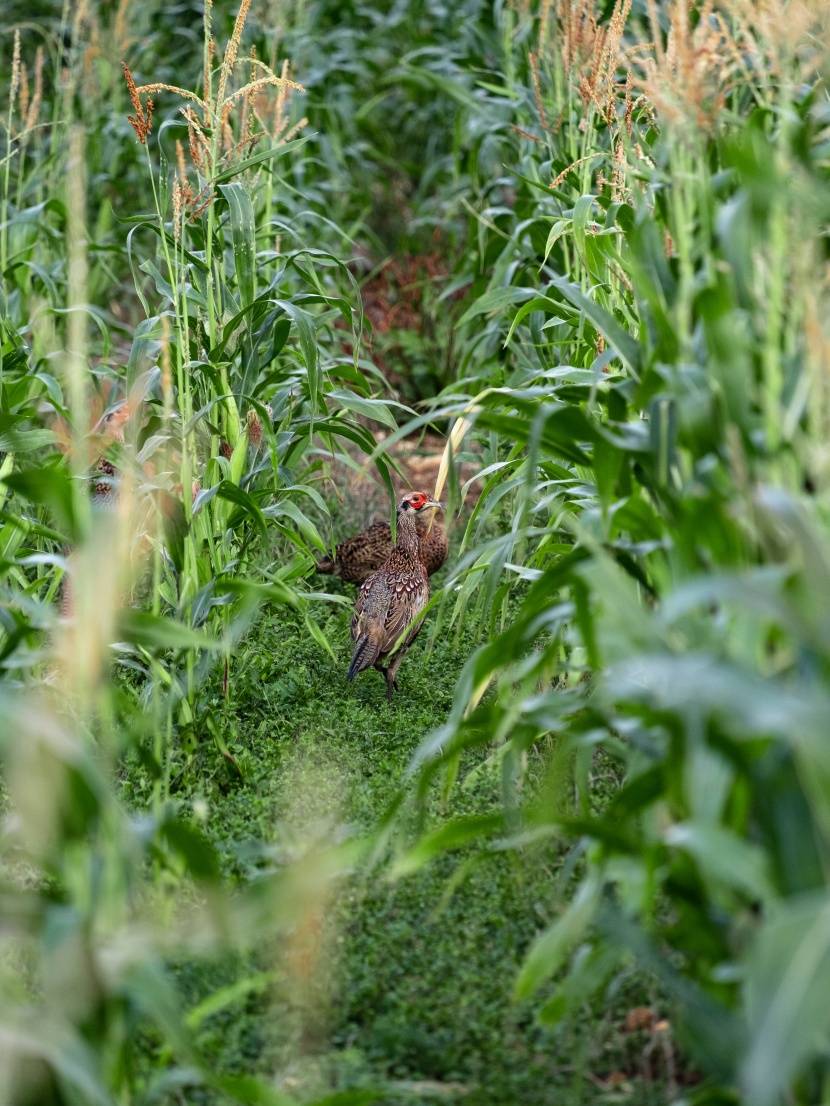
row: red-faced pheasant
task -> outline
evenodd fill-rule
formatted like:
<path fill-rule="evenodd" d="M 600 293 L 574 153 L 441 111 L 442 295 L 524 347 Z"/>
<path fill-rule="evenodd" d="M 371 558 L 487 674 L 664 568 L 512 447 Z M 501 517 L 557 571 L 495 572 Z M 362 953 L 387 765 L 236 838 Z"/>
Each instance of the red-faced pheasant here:
<path fill-rule="evenodd" d="M 334 559 L 327 557 L 317 562 L 317 572 L 326 574 L 337 575 L 350 583 L 361 584 L 387 560 L 393 549 L 390 524 L 385 521 L 376 521 L 363 531 L 336 546 Z M 430 577 L 442 566 L 447 558 L 449 546 L 447 534 L 441 522 L 432 511 L 414 516 L 420 544 L 420 554 Z"/>
<path fill-rule="evenodd" d="M 385 676 L 387 687 L 387 702 L 391 703 L 393 687 L 397 689 L 396 674 L 405 654 L 421 629 L 423 610 L 429 600 L 429 582 L 427 570 L 421 556 L 416 521 L 424 511 L 428 519 L 431 509 L 442 509 L 442 505 L 421 492 L 413 492 L 403 497 L 397 508 L 397 535 L 395 544 L 384 563 L 365 580 L 358 595 L 351 624 L 351 631 L 355 646 L 347 676 L 349 682 L 360 672 L 373 666 Z"/>

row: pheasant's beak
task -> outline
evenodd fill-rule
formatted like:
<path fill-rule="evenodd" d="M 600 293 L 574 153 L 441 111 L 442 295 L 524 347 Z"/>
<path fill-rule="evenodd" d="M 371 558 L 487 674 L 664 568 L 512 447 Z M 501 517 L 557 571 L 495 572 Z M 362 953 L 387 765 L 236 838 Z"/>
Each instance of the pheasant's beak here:
<path fill-rule="evenodd" d="M 433 512 L 430 518 L 429 524 L 427 528 L 427 536 L 430 535 L 436 517 L 435 510 L 444 509 L 444 505 L 438 501 L 430 498 L 427 503 L 420 509 L 422 510 L 432 508 Z"/>

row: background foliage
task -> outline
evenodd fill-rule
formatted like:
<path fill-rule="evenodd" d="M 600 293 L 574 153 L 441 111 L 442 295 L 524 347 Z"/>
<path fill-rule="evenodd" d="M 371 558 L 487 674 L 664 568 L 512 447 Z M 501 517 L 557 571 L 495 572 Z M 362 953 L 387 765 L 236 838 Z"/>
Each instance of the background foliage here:
<path fill-rule="evenodd" d="M 367 1044 L 361 1027 L 388 955 L 407 963 L 401 945 L 372 943 L 402 909 L 422 934 L 420 887 L 460 933 L 445 955 L 461 964 L 468 955 L 461 908 L 502 914 L 516 884 L 501 982 L 534 1025 L 533 1049 L 555 1056 L 567 1032 L 579 1058 L 563 1083 L 572 1099 L 822 1103 L 828 1095 L 828 579 L 828 13 L 806 0 L 752 4 L 427 3 L 181 6 L 101 4 L 4 8 L 0 266 L 0 637 L 3 786 L 0 1098 L 5 1101 L 312 1101 L 339 1086 L 346 1101 L 475 1100 L 472 1033 L 460 1048 L 397 1037 L 420 1004 L 410 997 Z M 262 717 L 316 749 L 338 736 L 390 741 L 387 728 L 332 688 L 343 663 L 348 596 L 316 590 L 312 561 L 328 545 L 334 488 L 369 461 L 390 491 L 397 441 L 428 427 L 445 433 L 455 556 L 433 608 L 436 654 L 412 661 L 411 680 L 429 706 L 401 705 L 387 787 L 343 810 L 336 782 L 310 773 L 287 795 L 238 823 L 255 842 L 231 849 L 237 798 L 268 770 L 291 774 L 253 738 Z M 330 929 L 345 909 L 346 927 L 374 934 L 348 962 L 361 977 L 340 1020 L 383 1059 L 373 1073 L 285 1077 L 285 1056 L 308 1057 L 353 1039 L 327 1027 L 339 1000 L 325 993 Z M 202 1023 L 276 986 L 281 1013 L 301 1013 L 277 1060 L 217 1066 Z M 649 1065 L 635 1088 L 602 1019 L 643 1010 Z M 255 954 L 265 937 L 289 950 L 281 984 Z M 370 779 L 378 764 L 333 744 L 347 777 Z M 545 1102 L 538 1080 L 499 1083 L 495 1094 Z M 187 986 L 196 963 L 219 965 L 217 987 Z M 425 1079 L 378 1086 L 382 1068 Z M 478 481 L 472 509 L 462 507 L 470 465 Z M 285 641 L 318 658 L 292 667 Z M 509 1023 L 504 1049 L 531 1040 Z M 584 1033 L 618 1053 L 599 1061 Z M 483 995 L 487 958 L 468 985 Z"/>

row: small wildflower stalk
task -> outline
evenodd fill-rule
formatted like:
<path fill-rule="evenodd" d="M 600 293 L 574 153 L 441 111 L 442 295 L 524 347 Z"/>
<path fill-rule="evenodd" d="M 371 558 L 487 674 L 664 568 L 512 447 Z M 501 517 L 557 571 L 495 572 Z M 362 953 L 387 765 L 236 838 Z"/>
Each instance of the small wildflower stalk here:
<path fill-rule="evenodd" d="M 21 129 L 18 137 L 19 145 L 19 161 L 17 175 L 17 183 L 16 206 L 18 210 L 22 209 L 25 180 L 24 172 L 27 148 L 34 131 L 40 126 L 39 118 L 43 100 L 43 85 L 44 51 L 42 46 L 38 46 L 35 57 L 33 80 L 33 87 L 30 94 L 27 69 L 24 63 L 21 69 L 21 86 L 20 113 Z"/>
<path fill-rule="evenodd" d="M 9 96 L 9 105 L 6 126 L 6 154 L 4 166 L 4 180 L 2 200 L 0 200 L 0 224 L 2 228 L 0 235 L 0 277 L 5 272 L 8 261 L 8 217 L 11 163 L 12 157 L 13 129 L 14 111 L 21 84 L 21 55 L 20 32 L 15 29 Z"/>

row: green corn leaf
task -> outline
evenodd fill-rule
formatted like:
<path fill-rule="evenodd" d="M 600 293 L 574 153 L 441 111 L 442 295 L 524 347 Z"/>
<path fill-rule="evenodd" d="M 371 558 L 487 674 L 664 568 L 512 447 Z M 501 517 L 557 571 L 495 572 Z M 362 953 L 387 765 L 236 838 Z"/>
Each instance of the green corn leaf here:
<path fill-rule="evenodd" d="M 830 898 L 825 894 L 812 894 L 778 907 L 770 913 L 756 938 L 748 966 L 747 987 L 750 1024 L 750 1044 L 741 1068 L 741 1082 L 748 1102 L 756 1106 L 775 1106 L 801 1063 L 820 1043 L 830 1027 L 830 1005 L 827 1000 L 830 989 Z"/>
<path fill-rule="evenodd" d="M 55 443 L 56 439 L 52 431 L 41 429 L 22 431 L 11 429 L 0 434 L 0 452 L 7 453 L 13 453 L 30 452 L 44 448 Z"/>
<path fill-rule="evenodd" d="M 70 477 L 61 460 L 54 458 L 42 464 L 29 466 L 7 474 L 3 478 L 4 485 L 29 502 L 46 506 L 52 511 L 58 524 L 68 536 L 75 537 L 76 525 L 74 491 Z"/>
<path fill-rule="evenodd" d="M 534 289 L 525 287 L 515 287 L 511 286 L 493 288 L 479 297 L 465 312 L 458 323 L 459 328 L 480 315 L 495 315 L 502 311 L 505 307 L 524 299 L 534 296 Z"/>
<path fill-rule="evenodd" d="M 532 944 L 515 985 L 516 999 L 529 998 L 544 981 L 557 972 L 573 947 L 582 937 L 596 916 L 602 897 L 602 880 L 596 870 L 585 878 L 573 898 L 560 917 L 543 933 Z"/>
<path fill-rule="evenodd" d="M 172 619 L 128 607 L 119 614 L 119 631 L 123 640 L 149 649 L 172 650 L 200 649 L 217 650 L 221 648 L 222 642 Z"/>
<path fill-rule="evenodd" d="M 159 270 L 152 260 L 147 259 L 138 267 L 144 272 L 152 277 L 156 287 L 156 291 L 171 305 L 175 305 L 176 301 L 176 295 L 170 283 L 164 278 Z"/>
<path fill-rule="evenodd" d="M 316 527 L 299 508 L 296 504 L 287 499 L 281 499 L 280 502 L 264 509 L 263 515 L 269 518 L 276 519 L 286 517 L 294 521 L 307 541 L 325 554 L 327 548 Z"/>
<path fill-rule="evenodd" d="M 270 161 L 283 156 L 298 149 L 311 139 L 312 135 L 307 135 L 276 147 L 261 151 L 221 172 L 214 179 L 214 185 L 220 186 L 230 180 L 251 168 L 261 166 Z"/>
<path fill-rule="evenodd" d="M 642 370 L 642 361 L 640 348 L 638 342 L 628 334 L 612 314 L 585 295 L 577 285 L 571 283 L 564 278 L 560 277 L 551 279 L 552 286 L 556 287 L 573 305 L 583 312 L 606 339 L 615 349 L 632 374 L 639 378 Z"/>
<path fill-rule="evenodd" d="M 338 659 L 335 654 L 333 648 L 320 627 L 312 617 L 308 615 L 305 620 L 305 625 L 314 640 L 331 658 L 336 664 Z"/>
<path fill-rule="evenodd" d="M 705 876 L 714 883 L 733 888 L 741 892 L 752 901 L 769 902 L 776 897 L 769 872 L 769 860 L 761 847 L 741 839 L 724 827 L 696 822 L 684 822 L 671 826 L 663 836 L 668 845 L 686 850 L 695 858 Z"/>
<path fill-rule="evenodd" d="M 413 874 L 440 853 L 466 845 L 482 837 L 488 837 L 504 828 L 504 816 L 500 814 L 487 814 L 458 819 L 433 831 L 424 837 L 411 849 L 400 857 L 393 865 L 392 876 L 398 878 Z"/>
<path fill-rule="evenodd" d="M 283 300 L 273 300 L 275 304 L 280 307 L 289 315 L 296 325 L 300 343 L 300 347 L 306 368 L 308 380 L 309 395 L 313 403 L 322 403 L 320 380 L 316 328 L 313 317 L 307 312 L 292 302 Z"/>
<path fill-rule="evenodd" d="M 51 1019 L 41 1014 L 35 1023 L 30 1018 L 23 1022 L 0 1022 L 0 1047 L 5 1055 L 42 1059 L 54 1072 L 59 1084 L 63 1084 L 74 1100 L 93 1106 L 116 1106 L 116 1100 L 101 1083 L 99 1059 L 83 1038 L 70 1029 L 64 1020 Z"/>
<path fill-rule="evenodd" d="M 544 254 L 543 263 L 540 269 L 547 263 L 551 250 L 560 237 L 567 231 L 571 224 L 571 220 L 557 219 L 552 225 L 546 241 Z"/>
<path fill-rule="evenodd" d="M 179 819 L 169 819 L 160 826 L 160 834 L 172 850 L 180 855 L 186 865 L 188 870 L 195 879 L 205 881 L 217 881 L 220 869 L 218 857 L 214 847 L 199 829 Z"/>
<path fill-rule="evenodd" d="M 240 306 L 244 309 L 254 302 L 255 296 L 256 240 L 256 229 L 254 211 L 249 192 L 243 184 L 237 182 L 218 186 L 229 204 L 233 245 L 234 262 L 240 299 Z"/>
<path fill-rule="evenodd" d="M 191 1030 L 197 1030 L 204 1021 L 253 994 L 261 994 L 276 982 L 279 977 L 273 972 L 261 972 L 235 981 L 231 984 L 214 992 L 191 1009 L 186 1016 L 186 1023 Z"/>
<path fill-rule="evenodd" d="M 349 410 L 368 417 L 389 427 L 394 431 L 399 426 L 387 403 L 381 400 L 362 397 L 347 389 L 331 389 L 327 394 L 329 398 Z"/>
<path fill-rule="evenodd" d="M 237 485 L 228 480 L 224 480 L 219 483 L 216 493 L 217 496 L 235 504 L 246 515 L 250 518 L 259 531 L 262 538 L 267 541 L 267 527 L 264 515 L 252 496 Z"/>

